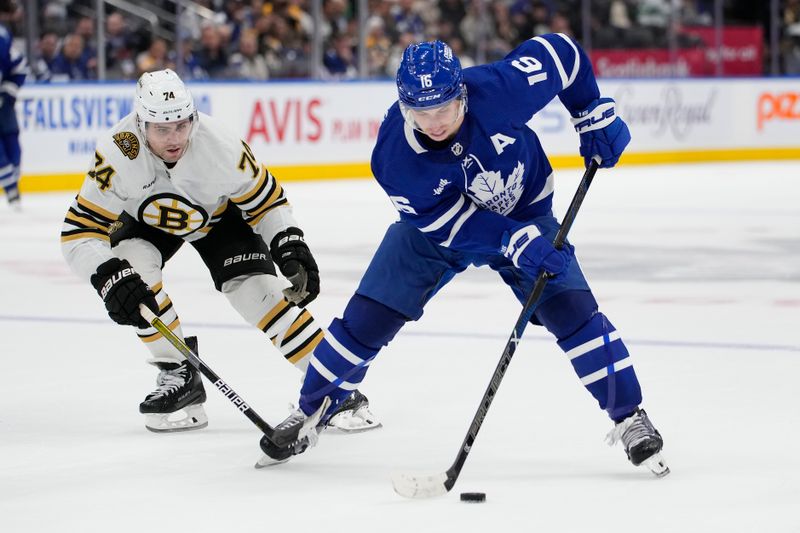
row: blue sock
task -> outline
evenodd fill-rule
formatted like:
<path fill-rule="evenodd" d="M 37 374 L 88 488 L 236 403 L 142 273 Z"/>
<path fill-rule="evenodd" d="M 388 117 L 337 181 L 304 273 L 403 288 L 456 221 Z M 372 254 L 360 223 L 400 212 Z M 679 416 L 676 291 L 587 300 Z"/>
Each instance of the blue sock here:
<path fill-rule="evenodd" d="M 328 413 L 335 412 L 336 406 L 347 398 L 363 381 L 370 363 L 377 355 L 380 349 L 391 341 L 407 319 L 396 311 L 376 301 L 356 294 L 351 299 L 346 308 L 342 319 L 334 319 L 323 340 L 317 345 L 311 358 L 301 392 L 299 404 L 305 414 L 310 415 L 318 409 L 326 395 L 333 401 Z"/>
<path fill-rule="evenodd" d="M 641 402 L 641 389 L 626 347 L 615 328 L 602 313 L 598 312 L 588 322 L 572 335 L 558 342 L 559 346 L 565 351 L 582 383 L 614 421 L 618 420 L 633 412 Z"/>

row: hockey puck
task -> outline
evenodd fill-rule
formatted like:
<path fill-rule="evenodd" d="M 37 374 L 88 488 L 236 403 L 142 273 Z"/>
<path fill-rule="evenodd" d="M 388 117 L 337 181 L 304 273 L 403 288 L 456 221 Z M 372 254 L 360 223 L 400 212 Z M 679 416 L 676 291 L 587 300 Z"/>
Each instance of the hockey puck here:
<path fill-rule="evenodd" d="M 485 502 L 486 498 L 486 494 L 481 492 L 465 492 L 460 494 L 460 500 L 464 502 L 477 503 L 481 503 Z"/>

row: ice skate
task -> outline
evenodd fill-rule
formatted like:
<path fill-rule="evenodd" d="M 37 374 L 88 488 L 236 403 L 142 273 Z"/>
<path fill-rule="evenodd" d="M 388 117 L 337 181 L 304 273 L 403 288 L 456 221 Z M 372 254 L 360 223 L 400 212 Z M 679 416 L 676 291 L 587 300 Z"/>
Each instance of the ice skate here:
<path fill-rule="evenodd" d="M 320 421 L 323 415 L 330 405 L 330 399 L 326 397 L 319 409 L 313 414 L 307 417 L 301 409 L 290 406 L 291 412 L 287 418 L 275 427 L 274 442 L 263 435 L 259 444 L 264 454 L 255 464 L 255 468 L 263 468 L 287 462 L 292 456 L 297 455 L 316 445 L 321 430 Z"/>
<path fill-rule="evenodd" d="M 370 411 L 368 398 L 357 389 L 341 403 L 325 425 L 326 430 L 336 430 L 347 433 L 356 433 L 378 428 L 382 425 Z"/>
<path fill-rule="evenodd" d="M 13 189 L 6 192 L 8 204 L 12 211 L 18 213 L 22 212 L 21 200 L 20 195 L 17 189 Z"/>
<path fill-rule="evenodd" d="M 618 441 L 622 442 L 629 459 L 634 466 L 644 465 L 658 477 L 663 477 L 670 473 L 669 469 L 660 453 L 663 446 L 663 440 L 660 434 L 655 428 L 644 410 L 638 408 L 631 416 L 616 424 L 614 428 L 605 438 L 611 447 Z"/>
<path fill-rule="evenodd" d="M 187 359 L 180 364 L 172 363 L 158 363 L 160 370 L 157 379 L 157 388 L 145 398 L 139 407 L 140 412 L 145 415 L 145 425 L 148 430 L 155 432 L 169 432 L 182 431 L 205 428 L 208 424 L 207 417 L 202 404 L 206 401 L 206 395 L 199 372 L 192 365 Z M 197 341 L 195 337 L 187 337 L 186 344 L 197 354 Z"/>

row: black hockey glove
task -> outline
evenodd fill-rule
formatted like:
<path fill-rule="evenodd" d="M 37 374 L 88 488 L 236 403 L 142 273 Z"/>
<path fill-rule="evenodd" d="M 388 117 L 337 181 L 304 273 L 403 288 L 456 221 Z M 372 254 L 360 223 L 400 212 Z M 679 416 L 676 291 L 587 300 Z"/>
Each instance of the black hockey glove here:
<path fill-rule="evenodd" d="M 304 307 L 318 296 L 320 288 L 319 270 L 310 250 L 303 239 L 303 232 L 298 228 L 291 227 L 279 233 L 270 242 L 270 250 L 273 261 L 277 264 L 282 274 L 288 279 L 292 286 L 283 291 L 286 299 L 300 307 Z"/>
<path fill-rule="evenodd" d="M 128 261 L 113 258 L 98 266 L 96 274 L 91 276 L 90 281 L 104 302 L 110 318 L 119 324 L 136 326 L 143 329 L 151 326 L 142 316 L 139 311 L 139 305 L 143 303 L 155 313 L 158 314 L 158 307 L 154 294 L 132 267 Z"/>

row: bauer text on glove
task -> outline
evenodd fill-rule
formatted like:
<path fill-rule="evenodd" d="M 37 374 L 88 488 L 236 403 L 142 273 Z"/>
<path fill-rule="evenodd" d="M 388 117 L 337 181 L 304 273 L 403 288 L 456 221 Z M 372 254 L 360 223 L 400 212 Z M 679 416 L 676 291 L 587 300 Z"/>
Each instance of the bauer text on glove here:
<path fill-rule="evenodd" d="M 112 258 L 99 266 L 96 273 L 90 277 L 91 282 L 104 302 L 110 318 L 120 325 L 133 325 L 143 329 L 151 326 L 142 316 L 139 311 L 139 305 L 144 304 L 157 314 L 158 308 L 154 294 L 127 260 Z"/>

